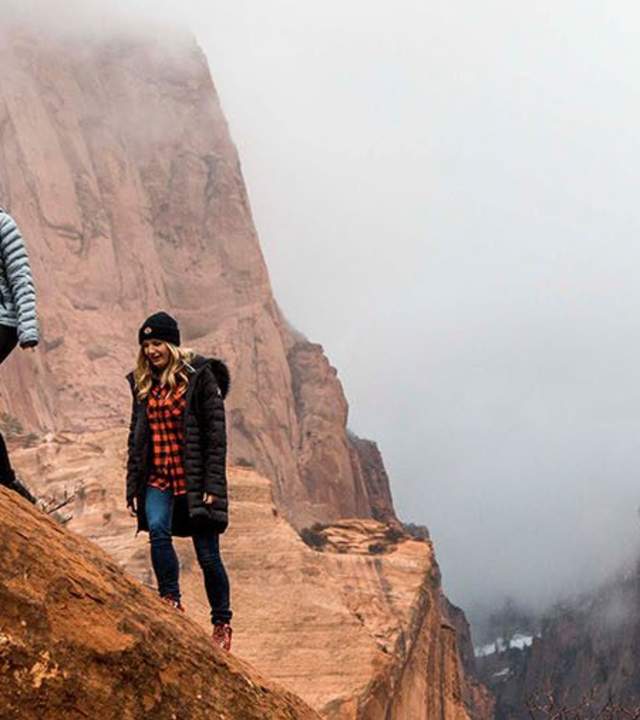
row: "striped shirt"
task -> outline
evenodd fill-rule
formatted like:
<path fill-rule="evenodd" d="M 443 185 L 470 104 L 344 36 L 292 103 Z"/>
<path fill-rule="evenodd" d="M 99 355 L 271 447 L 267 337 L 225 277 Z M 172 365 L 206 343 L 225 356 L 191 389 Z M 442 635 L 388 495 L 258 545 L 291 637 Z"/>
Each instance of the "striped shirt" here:
<path fill-rule="evenodd" d="M 0 325 L 16 327 L 20 346 L 36 345 L 39 340 L 39 330 L 36 306 L 36 296 L 31 269 L 24 241 L 14 219 L 0 207 Z"/>
<path fill-rule="evenodd" d="M 164 491 L 171 489 L 175 495 L 183 495 L 187 492 L 183 459 L 184 435 L 184 426 L 183 419 L 186 402 L 185 393 L 177 397 L 169 392 L 169 388 L 162 388 L 158 385 L 154 385 L 149 395 L 147 405 L 147 415 L 151 432 L 152 448 L 152 465 L 148 485 Z"/>

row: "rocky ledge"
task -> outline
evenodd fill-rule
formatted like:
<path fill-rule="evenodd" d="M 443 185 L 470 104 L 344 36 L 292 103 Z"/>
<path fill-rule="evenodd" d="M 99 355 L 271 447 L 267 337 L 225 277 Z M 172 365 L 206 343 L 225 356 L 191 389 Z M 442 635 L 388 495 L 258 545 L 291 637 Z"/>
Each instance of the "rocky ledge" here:
<path fill-rule="evenodd" d="M 296 697 L 270 683 L 244 663 L 214 648 L 207 635 L 196 623 L 166 605 L 139 583 L 127 577 L 112 559 L 92 543 L 72 533 L 10 491 L 0 488 L 0 665 L 0 719 L 5 720 L 47 720 L 91 718 L 139 720 L 152 717 L 159 720 L 252 719 L 312 720 L 317 714 Z"/>
<path fill-rule="evenodd" d="M 436 716 L 445 720 L 463 720 L 476 714 L 459 654 L 458 635 L 443 609 L 440 576 L 431 542 L 405 534 L 400 527 L 366 519 L 345 519 L 316 531 L 322 539 L 321 551 L 306 544 L 273 504 L 271 482 L 248 468 L 230 468 L 231 524 L 221 543 L 232 582 L 236 652 L 266 675 L 296 693 L 328 719 L 337 720 L 428 720 Z M 87 536 L 109 551 L 128 572 L 149 585 L 153 585 L 146 534 L 135 537 L 133 525 L 123 506 L 124 429 L 79 435 L 59 434 L 31 447 L 13 448 L 16 465 L 38 494 L 57 502 L 73 497 L 61 512 L 68 528 Z M 177 541 L 182 568 L 181 583 L 188 615 L 204 628 L 208 628 L 208 608 L 197 564 L 190 541 Z"/>

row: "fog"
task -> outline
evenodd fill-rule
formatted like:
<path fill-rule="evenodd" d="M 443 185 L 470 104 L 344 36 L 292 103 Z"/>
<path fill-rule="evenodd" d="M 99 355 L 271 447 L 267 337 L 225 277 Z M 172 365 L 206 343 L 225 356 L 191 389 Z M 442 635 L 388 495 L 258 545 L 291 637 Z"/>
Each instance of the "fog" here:
<path fill-rule="evenodd" d="M 350 424 L 354 432 L 377 440 L 384 455 L 400 517 L 430 527 L 450 598 L 476 614 L 508 595 L 537 606 L 594 584 L 636 555 L 638 538 L 640 402 L 639 267 L 640 93 L 638 89 L 640 10 L 635 3 L 579 0 L 524 2 L 330 0 L 314 4 L 283 0 L 187 1 L 135 4 L 135 17 L 192 25 L 207 56 L 241 157 L 257 226 L 278 300 L 292 324 L 323 345 L 344 384 L 351 405 Z M 107 24 L 118 28 L 119 13 Z M 88 10 L 82 22 L 96 22 Z"/>
<path fill-rule="evenodd" d="M 397 508 L 402 518 L 427 524 L 434 538 L 446 588 L 454 601 L 474 611 L 508 596 L 539 605 L 597 582 L 635 553 L 638 533 L 640 404 L 639 327 L 640 210 L 636 198 L 640 169 L 640 98 L 635 79 L 640 62 L 640 11 L 630 2 L 372 2 L 322 3 L 321 8 L 290 2 L 211 4 L 211 21 L 199 25 L 198 36 L 206 51 L 241 155 L 258 227 L 278 299 L 293 323 L 323 345 L 340 373 L 350 401 L 352 429 L 379 441 L 391 476 Z"/>

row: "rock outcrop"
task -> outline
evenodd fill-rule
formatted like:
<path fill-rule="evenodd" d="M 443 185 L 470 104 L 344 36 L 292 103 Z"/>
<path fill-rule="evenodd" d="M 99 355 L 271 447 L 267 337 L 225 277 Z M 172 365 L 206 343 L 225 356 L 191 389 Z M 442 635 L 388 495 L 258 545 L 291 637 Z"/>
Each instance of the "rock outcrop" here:
<path fill-rule="evenodd" d="M 87 431 L 115 426 L 124 422 L 131 403 L 123 376 L 135 362 L 138 326 L 149 313 L 163 307 L 179 318 L 185 342 L 203 353 L 222 356 L 231 368 L 234 388 L 229 398 L 232 460 L 252 466 L 272 480 L 278 507 L 299 527 L 344 516 L 394 516 L 382 461 L 364 468 L 347 435 L 347 404 L 340 382 L 319 345 L 308 343 L 285 322 L 275 301 L 254 226 L 238 159 L 204 57 L 189 35 L 172 28 L 161 34 L 129 34 L 89 42 L 75 35 L 61 38 L 11 23 L 5 16 L 0 31 L 0 60 L 4 69 L 0 92 L 0 203 L 15 215 L 29 243 L 45 339 L 36 358 L 11 358 L 3 368 L 2 408 L 30 429 Z"/>
<path fill-rule="evenodd" d="M 194 623 L 159 600 L 152 592 L 128 578 L 110 557 L 88 541 L 68 531 L 11 492 L 0 489 L 0 720 L 49 720 L 91 718 L 135 720 L 204 720 L 212 717 L 241 720 L 255 719 L 310 720 L 320 717 L 299 699 L 269 682 L 236 658 L 214 648 L 206 634 Z"/>
<path fill-rule="evenodd" d="M 528 720 L 527 700 L 549 691 L 561 705 L 576 706 L 585 699 L 590 699 L 593 711 L 611 699 L 629 709 L 640 708 L 640 679 L 638 672 L 640 660 L 640 575 L 636 570 L 607 584 L 596 592 L 570 602 L 559 604 L 548 612 L 542 623 L 539 637 L 534 637 L 531 645 L 522 649 L 513 648 L 481 658 L 479 663 L 481 675 L 496 695 L 496 719 L 501 720 Z"/>
<path fill-rule="evenodd" d="M 331 720 L 430 720 L 435 717 L 451 720 L 492 717 L 486 706 L 477 705 L 473 679 L 467 676 L 459 658 L 457 632 L 443 608 L 440 575 L 430 542 L 407 535 L 396 525 L 387 525 L 371 519 L 348 519 L 303 533 L 306 544 L 274 507 L 270 482 L 249 468 L 230 468 L 231 524 L 221 543 L 232 582 L 236 652 L 268 676 L 297 694 Z M 31 479 L 32 490 L 56 504 L 74 498 L 57 512 L 68 528 L 89 537 L 111 553 L 130 573 L 149 585 L 153 585 L 146 534 L 134 536 L 134 523 L 123 507 L 122 488 L 125 430 L 78 435 L 60 434 L 30 448 L 13 447 L 13 457 L 22 477 Z M 208 609 L 200 573 L 189 540 L 177 541 L 187 613 L 204 627 L 209 627 Z"/>
<path fill-rule="evenodd" d="M 462 609 L 452 604 L 444 595 L 442 599 L 443 612 L 451 624 L 455 628 L 458 645 L 458 650 L 466 680 L 463 697 L 466 705 L 470 710 L 474 720 L 481 720 L 494 717 L 495 707 L 495 698 L 481 679 L 474 652 L 470 626 Z"/>
<path fill-rule="evenodd" d="M 16 465 L 37 492 L 68 503 L 56 513 L 69 528 L 96 541 L 136 577 L 151 584 L 146 537 L 135 538 L 122 502 L 124 432 L 131 399 L 123 376 L 135 362 L 138 324 L 151 312 L 163 307 L 178 316 L 185 344 L 227 361 L 234 381 L 227 403 L 233 508 L 232 528 L 224 543 L 233 581 L 237 653 L 299 694 L 329 719 L 467 719 L 472 695 L 459 657 L 455 629 L 442 613 L 439 573 L 430 541 L 405 535 L 396 519 L 384 465 L 375 445 L 347 433 L 348 407 L 339 378 L 321 348 L 288 326 L 274 299 L 253 223 L 238 159 L 205 60 L 191 37 L 173 27 L 162 32 L 128 32 L 88 41 L 80 32 L 61 37 L 4 18 L 0 31 L 0 203 L 15 215 L 27 239 L 38 289 L 43 331 L 43 346 L 33 358 L 17 351 L 2 368 L 0 403 L 7 423 L 21 419 L 25 449 L 14 448 Z M 207 611 L 192 550 L 181 542 L 185 593 L 192 618 L 207 626 Z M 294 528 L 321 535 L 316 549 L 305 545 Z"/>

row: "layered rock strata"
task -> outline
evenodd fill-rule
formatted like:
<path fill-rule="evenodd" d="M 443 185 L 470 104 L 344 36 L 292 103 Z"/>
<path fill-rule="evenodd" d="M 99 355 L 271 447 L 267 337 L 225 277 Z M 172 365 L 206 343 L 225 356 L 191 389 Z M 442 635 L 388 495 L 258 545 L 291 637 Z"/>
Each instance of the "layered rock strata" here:
<path fill-rule="evenodd" d="M 320 717 L 296 697 L 272 684 L 237 659 L 216 649 L 197 625 L 158 599 L 152 592 L 128 578 L 109 556 L 88 541 L 68 531 L 11 492 L 0 489 L 0 720 L 45 720 L 97 718 L 108 720 L 145 720 L 151 717 L 161 720 L 204 720 L 211 717 L 241 720 L 255 719 L 310 720 Z"/>
<path fill-rule="evenodd" d="M 442 601 L 442 611 L 456 631 L 459 654 L 466 680 L 463 697 L 466 705 L 470 709 L 473 720 L 481 720 L 487 718 L 494 718 L 495 712 L 495 698 L 492 693 L 482 681 L 481 674 L 476 661 L 469 623 L 462 609 L 452 604 L 444 595 Z"/>
<path fill-rule="evenodd" d="M 329 718 L 466 718 L 466 679 L 458 657 L 455 631 L 441 612 L 439 576 L 430 542 L 399 535 L 384 465 L 375 445 L 347 433 L 348 406 L 339 379 L 321 349 L 288 326 L 275 302 L 254 227 L 239 162 L 204 57 L 190 36 L 176 29 L 104 36 L 89 43 L 81 32 L 59 37 L 34 25 L 15 25 L 6 15 L 0 28 L 0 202 L 16 216 L 27 238 L 38 289 L 44 340 L 34 357 L 15 353 L 3 367 L 0 401 L 7 423 L 19 418 L 33 447 L 15 451 L 16 465 L 37 490 L 58 503 L 73 498 L 56 513 L 68 527 L 97 541 L 134 575 L 151 584 L 146 538 L 136 537 L 122 504 L 124 429 L 131 400 L 124 376 L 134 363 L 139 323 L 159 307 L 177 315 L 185 342 L 204 354 L 222 357 L 230 366 L 233 384 L 227 403 L 234 515 L 225 546 L 233 581 L 238 653 L 298 692 Z M 207 613 L 194 556 L 187 542 L 181 544 L 185 593 L 192 617 L 206 627 Z M 351 518 L 321 531 L 327 542 L 315 550 L 305 545 L 294 530 Z"/>
<path fill-rule="evenodd" d="M 347 519 L 305 535 L 307 545 L 273 506 L 271 483 L 248 468 L 230 469 L 231 525 L 223 540 L 223 551 L 230 575 L 235 616 L 235 652 L 333 720 L 433 720 L 465 720 L 473 715 L 471 686 L 459 658 L 457 632 L 442 609 L 441 579 L 430 542 L 405 535 L 398 527 L 369 519 Z M 125 432 L 121 430 L 75 436 L 66 434 L 49 437 L 45 443 L 27 448 L 13 447 L 13 454 L 22 477 L 31 479 L 33 490 L 53 504 L 74 498 L 57 512 L 68 528 L 93 539 L 116 558 L 131 574 L 153 586 L 146 533 L 134 537 L 134 521 L 124 512 L 122 490 Z M 209 629 L 208 609 L 200 573 L 189 540 L 177 541 L 182 567 L 182 584 L 187 612 L 204 628 Z"/>
<path fill-rule="evenodd" d="M 0 61 L 4 70 L 0 90 L 0 203 L 15 215 L 27 240 L 37 286 L 44 341 L 35 357 L 13 357 L 2 367 L 1 407 L 29 429 L 83 431 L 117 426 L 125 421 L 130 402 L 123 376 L 133 366 L 137 349 L 137 328 L 148 314 L 164 307 L 180 320 L 185 344 L 223 358 L 230 367 L 234 386 L 228 401 L 232 460 L 255 468 L 273 481 L 276 504 L 299 527 L 344 516 L 393 517 L 393 508 L 381 460 L 369 454 L 364 458 L 347 436 L 347 404 L 340 382 L 321 349 L 288 327 L 274 299 L 265 263 L 260 249 L 237 156 L 204 56 L 190 36 L 172 27 L 158 33 L 110 35 L 87 42 L 80 33 L 56 39 L 55 33 L 15 24 L 5 16 L 0 27 Z"/>

